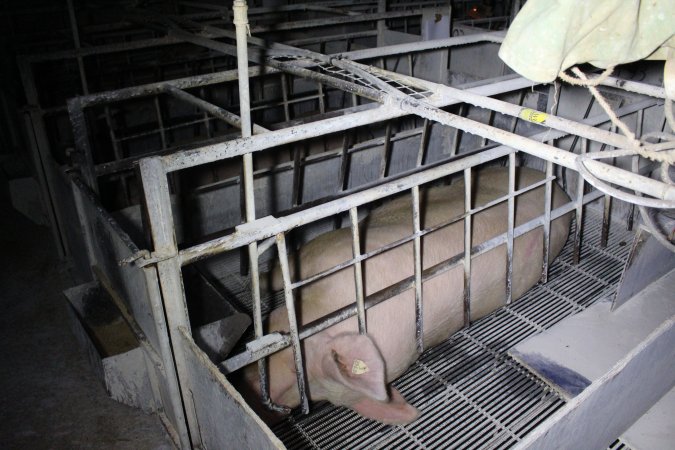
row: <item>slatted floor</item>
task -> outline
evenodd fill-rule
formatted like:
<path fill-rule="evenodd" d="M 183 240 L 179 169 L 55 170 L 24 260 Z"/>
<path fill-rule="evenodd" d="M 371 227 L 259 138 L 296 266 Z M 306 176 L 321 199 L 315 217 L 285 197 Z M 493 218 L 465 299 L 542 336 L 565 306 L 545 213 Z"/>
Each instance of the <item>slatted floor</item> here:
<path fill-rule="evenodd" d="M 528 337 L 587 307 L 599 299 L 612 294 L 615 290 L 632 241 L 632 234 L 619 224 L 612 224 L 609 242 L 606 248 L 600 248 L 601 217 L 589 211 L 585 217 L 581 263 L 577 266 L 572 265 L 572 241 L 568 242 L 559 258 L 551 265 L 549 283 L 533 287 L 522 299 L 476 322 L 470 327 L 455 334 L 442 344 L 427 351 L 406 373 L 393 383 L 411 403 L 421 410 L 421 418 L 406 426 L 388 426 L 362 418 L 351 410 L 326 403 L 315 404 L 307 417 L 296 412 L 273 430 L 289 449 L 395 449 L 477 448 L 486 449 L 511 447 L 564 404 L 562 399 L 508 356 L 507 350 Z M 609 448 L 627 450 L 627 446 L 618 440 Z"/>

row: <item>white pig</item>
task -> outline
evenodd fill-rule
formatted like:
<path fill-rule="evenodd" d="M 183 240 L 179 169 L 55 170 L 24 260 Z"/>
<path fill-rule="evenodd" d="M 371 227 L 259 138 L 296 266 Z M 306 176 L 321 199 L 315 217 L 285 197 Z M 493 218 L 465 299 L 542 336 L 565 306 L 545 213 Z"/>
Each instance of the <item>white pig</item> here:
<path fill-rule="evenodd" d="M 310 400 L 324 400 L 353 409 L 362 416 L 390 424 L 404 424 L 413 421 L 420 414 L 389 383 L 398 377 L 419 357 L 415 337 L 415 308 L 414 291 L 410 289 L 367 310 L 367 334 L 359 335 L 356 318 L 344 321 L 302 341 Z M 425 348 L 437 345 L 463 326 L 463 267 L 460 265 L 423 283 L 423 338 Z M 353 267 L 348 267 L 328 277 L 300 288 L 296 293 L 298 324 L 307 324 L 337 309 L 356 302 Z M 505 301 L 506 247 L 502 245 L 472 260 L 471 293 L 471 319 L 476 320 L 503 305 Z M 411 195 L 405 195 L 376 208 L 360 223 L 362 251 L 368 252 L 409 235 L 412 231 Z M 302 247 L 297 259 L 299 267 L 292 267 L 293 277 L 305 278 L 352 258 L 351 230 L 344 228 L 321 235 Z M 364 264 L 364 288 L 367 296 L 414 274 L 412 242 L 369 259 Z M 541 275 L 544 232 L 539 228 L 515 240 L 512 293 L 514 300 L 539 281 Z M 429 227 L 464 213 L 464 182 L 460 180 L 450 185 L 421 190 L 421 228 Z M 300 403 L 292 351 L 288 348 L 269 357 L 269 381 L 271 398 L 275 403 L 295 407 Z M 463 252 L 464 228 L 462 220 L 455 224 L 436 231 L 422 239 L 423 268 L 427 268 Z M 508 193 L 508 170 L 504 168 L 488 168 L 474 171 L 473 192 L 474 208 Z M 507 231 L 507 201 L 473 216 L 472 242 L 474 246 Z M 516 198 L 516 226 L 544 213 L 544 188 L 540 187 Z M 568 215 L 554 221 L 551 227 L 550 249 L 551 260 L 559 253 L 567 238 L 570 220 Z M 288 331 L 287 310 L 281 306 L 269 315 L 267 331 Z M 517 171 L 517 190 L 543 179 L 542 172 L 520 167 Z M 250 394 L 259 395 L 257 365 L 251 365 L 244 369 L 243 378 Z M 553 209 L 569 200 L 566 194 L 554 183 Z M 282 286 L 280 272 L 275 270 L 272 286 L 275 290 Z M 252 406 L 266 416 L 256 400 L 251 398 Z"/>

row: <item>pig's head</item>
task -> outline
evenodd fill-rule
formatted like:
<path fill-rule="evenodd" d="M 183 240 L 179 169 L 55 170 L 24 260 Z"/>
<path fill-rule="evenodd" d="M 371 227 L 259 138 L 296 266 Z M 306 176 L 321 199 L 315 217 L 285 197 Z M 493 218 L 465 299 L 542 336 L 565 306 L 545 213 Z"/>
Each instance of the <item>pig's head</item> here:
<path fill-rule="evenodd" d="M 349 407 L 364 417 L 388 424 L 408 424 L 417 418 L 419 411 L 408 403 L 396 389 L 387 387 L 385 362 L 378 348 L 370 336 L 356 333 L 344 333 L 332 336 L 321 333 L 304 341 L 304 350 L 310 399 L 315 400 L 327 400 L 334 404 Z M 274 402 L 292 407 L 299 405 L 299 398 L 291 351 L 283 351 L 270 358 L 270 393 Z"/>

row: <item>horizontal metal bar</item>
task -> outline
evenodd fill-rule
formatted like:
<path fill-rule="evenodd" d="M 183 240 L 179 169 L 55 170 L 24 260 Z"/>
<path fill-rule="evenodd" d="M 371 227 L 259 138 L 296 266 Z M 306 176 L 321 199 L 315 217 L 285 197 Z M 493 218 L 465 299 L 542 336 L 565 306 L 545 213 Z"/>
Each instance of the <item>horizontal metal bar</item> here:
<path fill-rule="evenodd" d="M 333 54 L 332 57 L 343 58 L 355 61 L 366 59 L 420 52 L 434 50 L 440 50 L 456 46 L 479 43 L 484 42 L 502 44 L 505 34 L 505 32 L 488 32 L 471 35 L 460 36 L 434 40 L 417 42 L 404 44 L 400 44 Z"/>

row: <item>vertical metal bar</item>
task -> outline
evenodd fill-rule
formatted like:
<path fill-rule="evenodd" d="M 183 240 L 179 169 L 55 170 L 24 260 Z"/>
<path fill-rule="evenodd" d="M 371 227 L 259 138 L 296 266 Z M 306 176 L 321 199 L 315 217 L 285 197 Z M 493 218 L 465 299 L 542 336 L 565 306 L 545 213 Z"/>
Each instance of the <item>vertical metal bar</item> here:
<path fill-rule="evenodd" d="M 250 112 L 250 98 L 248 74 L 247 38 L 248 32 L 247 5 L 245 0 L 234 0 L 233 5 L 234 22 L 236 29 L 237 57 L 241 127 L 242 137 L 250 137 L 252 133 L 252 125 Z M 254 327 L 256 339 L 264 335 L 260 294 L 258 252 L 257 241 L 248 245 L 248 256 L 252 289 Z M 253 167 L 253 161 L 251 153 L 245 153 L 243 157 L 243 173 L 245 210 L 246 222 L 255 221 L 255 205 Z M 281 409 L 271 402 L 269 395 L 269 388 L 267 384 L 267 361 L 264 357 L 258 361 L 258 371 L 260 383 L 260 390 L 263 403 L 274 409 Z"/>
<path fill-rule="evenodd" d="M 644 109 L 640 109 L 637 113 L 636 133 L 636 138 L 641 138 L 643 131 Z M 629 211 L 627 221 L 627 230 L 631 231 L 633 230 L 635 210 L 635 204 L 631 203 L 629 205 Z M 638 173 L 639 167 L 639 156 L 635 155 L 632 159 L 631 164 L 631 169 L 634 173 Z"/>
<path fill-rule="evenodd" d="M 471 324 L 471 258 L 472 236 L 472 216 L 469 212 L 472 206 L 472 181 L 471 168 L 467 168 L 464 171 L 465 192 L 464 203 L 465 216 L 464 223 L 464 295 L 463 300 L 464 308 L 464 326 L 467 327 Z"/>
<path fill-rule="evenodd" d="M 300 344 L 293 291 L 291 287 L 291 281 L 286 244 L 285 235 L 281 233 L 276 236 L 278 252 L 283 281 L 286 306 L 288 315 L 289 329 L 291 336 L 291 342 L 294 356 L 298 389 L 303 413 L 307 414 L 309 411 L 309 406 L 306 391 L 306 382 L 305 371 Z"/>
<path fill-rule="evenodd" d="M 67 0 L 67 4 L 68 8 L 69 16 L 75 49 L 79 50 L 81 46 L 78 27 L 74 7 L 72 0 Z M 80 75 L 81 83 L 84 95 L 88 95 L 89 93 L 88 85 L 82 56 L 78 54 L 77 59 L 79 73 Z"/>
<path fill-rule="evenodd" d="M 288 89 L 287 78 L 286 74 L 282 72 L 281 75 L 281 84 L 282 96 L 284 112 L 285 121 L 290 121 L 290 111 L 288 101 Z"/>
<path fill-rule="evenodd" d="M 603 249 L 607 246 L 608 240 L 610 221 L 611 217 L 611 212 L 612 198 L 609 194 L 605 194 L 603 202 L 603 220 L 601 234 L 600 245 Z M 616 133 L 616 125 L 609 128 L 612 133 Z M 604 143 L 600 151 L 604 151 L 606 146 Z M 612 158 L 612 165 L 614 162 L 614 158 Z M 619 105 L 620 108 L 622 102 Z"/>
<path fill-rule="evenodd" d="M 422 273 L 422 264 L 420 227 L 420 203 L 419 186 L 412 187 L 412 208 L 413 230 L 414 236 L 413 245 L 415 288 L 415 305 L 416 333 L 417 351 L 421 354 L 424 350 L 423 327 L 423 296 Z"/>
<path fill-rule="evenodd" d="M 326 111 L 325 101 L 322 83 L 318 82 L 317 81 L 318 87 L 318 93 L 319 109 L 321 114 L 324 114 Z"/>
<path fill-rule="evenodd" d="M 91 146 L 86 118 L 79 98 L 75 98 L 68 101 L 68 109 L 71 122 L 73 128 L 74 142 L 77 152 L 77 156 L 79 160 L 81 173 L 88 186 L 98 195 L 98 186 L 93 159 Z"/>
<path fill-rule="evenodd" d="M 429 119 L 424 119 L 423 126 L 422 134 L 421 135 L 420 146 L 416 163 L 416 167 L 423 166 L 426 155 L 426 151 L 428 146 L 430 130 L 431 125 Z"/>
<path fill-rule="evenodd" d="M 380 179 L 385 178 L 388 174 L 389 161 L 390 157 L 391 149 L 391 130 L 392 128 L 391 121 L 388 121 L 385 128 L 385 134 L 383 146 L 380 173 Z"/>
<path fill-rule="evenodd" d="M 303 148 L 299 145 L 294 148 L 293 174 L 292 195 L 292 202 L 293 206 L 297 206 L 301 204 L 302 198 L 302 156 Z"/>
<path fill-rule="evenodd" d="M 488 126 L 492 126 L 495 114 L 494 110 L 489 110 L 489 115 L 487 124 Z M 481 147 L 487 146 L 488 140 L 487 138 L 483 138 L 481 143 Z"/>
<path fill-rule="evenodd" d="M 178 252 L 167 177 L 160 158 L 148 158 L 140 161 L 139 166 L 145 199 L 145 205 L 150 223 L 153 243 L 153 256 L 160 258 L 157 268 L 166 317 L 173 349 L 175 362 L 183 405 L 194 445 L 200 445 L 197 421 L 193 403 L 189 395 L 189 373 L 186 367 L 185 350 L 181 344 L 179 327 L 190 332 L 190 324 L 182 281 L 180 261 L 177 257 Z M 192 448 L 186 432 L 180 434 L 182 448 Z"/>
<path fill-rule="evenodd" d="M 159 129 L 158 131 L 160 135 L 163 150 L 167 148 L 167 143 L 165 130 L 163 120 L 161 109 L 158 96 L 154 96 L 154 102 L 156 114 L 158 122 Z"/>
<path fill-rule="evenodd" d="M 362 262 L 359 261 L 354 264 L 354 273 L 356 296 L 357 311 L 359 332 L 363 334 L 367 333 L 364 288 L 363 279 Z M 355 207 L 349 210 L 351 224 L 352 238 L 352 245 L 353 257 L 356 258 L 361 255 L 361 249 L 358 222 L 358 215 L 357 208 Z"/>
<path fill-rule="evenodd" d="M 347 190 L 349 181 L 348 175 L 350 158 L 349 151 L 351 140 L 351 130 L 345 130 L 344 132 L 342 145 L 341 158 L 341 165 L 339 175 L 339 189 L 342 191 Z"/>
<path fill-rule="evenodd" d="M 414 76 L 413 61 L 413 57 L 412 53 L 407 54 L 407 58 L 409 66 L 409 76 L 413 77 Z"/>
<path fill-rule="evenodd" d="M 109 106 L 107 104 L 104 108 L 104 112 L 106 124 L 109 130 L 109 134 L 113 151 L 114 156 L 117 161 L 121 160 L 123 157 L 121 149 L 119 147 L 119 142 L 117 139 L 114 129 L 110 112 Z M 122 185 L 122 189 L 125 197 L 127 201 L 130 201 L 130 194 L 126 175 L 123 173 L 119 173 L 120 181 Z"/>
<path fill-rule="evenodd" d="M 551 217 L 551 213 L 553 189 L 551 177 L 553 173 L 553 164 L 551 161 L 547 161 L 546 166 L 546 177 L 550 179 L 545 183 L 544 213 L 543 236 L 543 259 L 541 281 L 542 283 L 546 283 L 548 279 L 549 264 L 550 256 L 550 237 Z"/>
<path fill-rule="evenodd" d="M 459 128 L 455 128 L 450 156 L 454 156 L 458 154 L 460 143 L 460 137 L 462 132 Z M 465 115 L 466 109 L 466 104 L 462 103 L 459 108 L 458 114 L 460 117 Z"/>
<path fill-rule="evenodd" d="M 583 201 L 585 181 L 581 175 L 582 174 L 577 173 L 577 185 L 576 208 L 575 223 L 576 221 L 574 242 L 573 261 L 574 264 L 578 264 L 580 259 L 581 237 L 583 218 Z M 582 137 L 580 153 L 585 154 L 588 150 L 588 140 Z"/>
<path fill-rule="evenodd" d="M 515 189 L 515 174 L 516 156 L 515 151 L 509 154 L 509 159 L 508 204 L 507 244 L 506 273 L 506 305 L 510 304 L 512 300 L 512 287 L 513 265 L 513 248 L 514 234 L 515 212 L 515 199 L 514 195 Z"/>
<path fill-rule="evenodd" d="M 211 122 L 209 119 L 208 113 L 205 110 L 203 113 L 203 120 L 205 128 L 206 133 L 208 138 L 212 138 L 213 134 L 211 128 Z M 200 92 L 201 98 L 207 101 L 206 94 L 204 87 L 200 87 Z"/>

